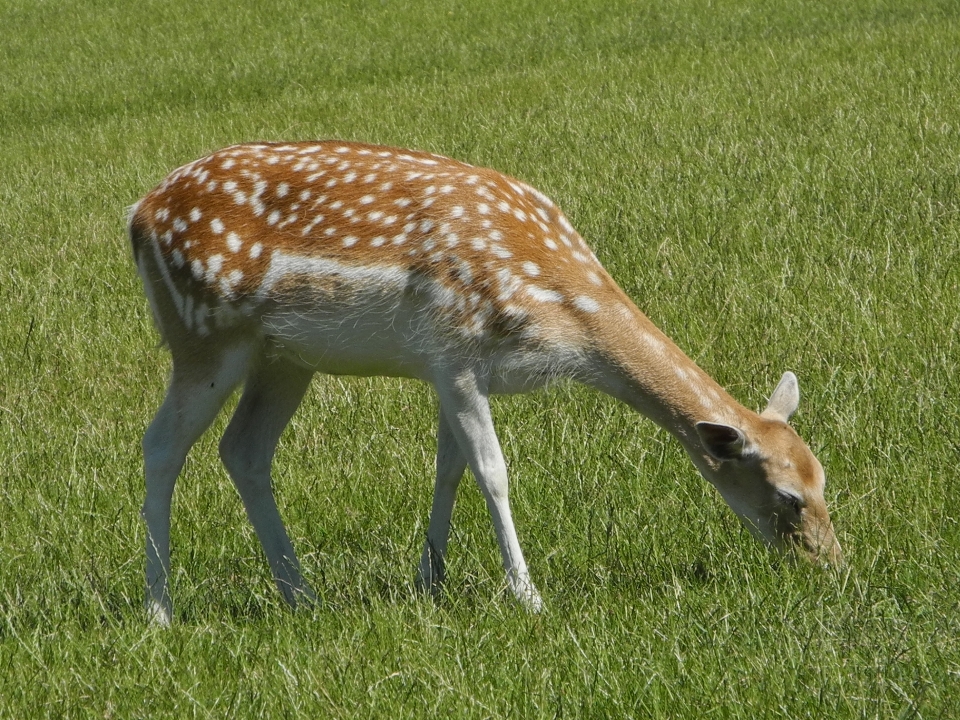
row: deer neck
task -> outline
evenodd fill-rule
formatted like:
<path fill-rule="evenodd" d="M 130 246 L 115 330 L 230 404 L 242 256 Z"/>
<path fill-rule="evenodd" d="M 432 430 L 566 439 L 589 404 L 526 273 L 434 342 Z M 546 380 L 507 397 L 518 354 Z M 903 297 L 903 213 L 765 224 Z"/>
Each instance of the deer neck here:
<path fill-rule="evenodd" d="M 696 423 L 703 421 L 727 424 L 741 427 L 748 423 L 751 412 L 738 403 L 715 381 L 688 357 L 640 311 L 632 304 L 622 305 L 620 315 L 596 333 L 599 340 L 596 346 L 601 358 L 600 367 L 604 369 L 587 382 L 602 391 L 624 402 L 668 431 L 678 439 L 698 466 L 713 462 L 703 448 L 695 428 Z"/>

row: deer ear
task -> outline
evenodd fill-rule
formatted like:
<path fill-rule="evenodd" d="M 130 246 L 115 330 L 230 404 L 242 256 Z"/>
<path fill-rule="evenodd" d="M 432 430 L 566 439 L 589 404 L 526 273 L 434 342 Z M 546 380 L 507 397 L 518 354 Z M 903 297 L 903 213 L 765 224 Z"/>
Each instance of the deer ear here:
<path fill-rule="evenodd" d="M 771 395 L 767 407 L 760 413 L 763 417 L 787 422 L 796 410 L 800 399 L 798 381 L 795 375 L 787 370 L 783 375 L 779 383 Z"/>
<path fill-rule="evenodd" d="M 695 427 L 697 432 L 704 447 L 711 456 L 722 461 L 741 459 L 746 453 L 746 438 L 742 431 L 735 427 L 727 425 L 707 422 L 698 422 Z"/>

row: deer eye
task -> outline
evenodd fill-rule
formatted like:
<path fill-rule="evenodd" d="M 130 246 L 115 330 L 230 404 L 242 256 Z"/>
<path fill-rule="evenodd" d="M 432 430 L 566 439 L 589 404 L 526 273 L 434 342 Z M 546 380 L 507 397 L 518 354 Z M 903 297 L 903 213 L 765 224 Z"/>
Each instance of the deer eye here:
<path fill-rule="evenodd" d="M 805 503 L 801 497 L 789 491 L 781 490 L 777 490 L 777 498 L 780 504 L 791 509 L 794 513 L 799 514 L 805 505 Z"/>

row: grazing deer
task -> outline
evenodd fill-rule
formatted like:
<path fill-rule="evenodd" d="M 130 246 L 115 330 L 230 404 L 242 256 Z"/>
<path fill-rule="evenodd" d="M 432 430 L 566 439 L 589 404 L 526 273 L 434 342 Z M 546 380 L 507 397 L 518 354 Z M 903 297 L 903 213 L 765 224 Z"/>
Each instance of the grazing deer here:
<path fill-rule="evenodd" d="M 785 372 L 762 414 L 743 408 L 650 322 L 617 285 L 558 208 L 540 192 L 509 176 L 431 154 L 363 144 L 330 142 L 236 145 L 179 168 L 131 209 L 129 231 L 135 261 L 159 330 L 172 355 L 173 367 L 166 397 L 144 437 L 147 606 L 154 620 L 169 624 L 173 605 L 168 589 L 170 508 L 173 490 L 187 453 L 240 383 L 243 394 L 218 449 L 265 551 L 276 583 L 290 606 L 312 598 L 273 498 L 270 472 L 277 441 L 301 401 L 314 372 L 413 377 L 432 383 L 440 399 L 435 493 L 417 581 L 433 593 L 441 586 L 454 496 L 465 467 L 471 467 L 491 512 L 510 590 L 525 606 L 537 611 L 542 599 L 530 578 L 510 513 L 506 467 L 491 417 L 489 395 L 530 391 L 558 378 L 571 378 L 618 398 L 670 431 L 751 532 L 775 548 L 798 547 L 815 560 L 837 564 L 842 558 L 824 499 L 824 472 L 819 462 L 787 422 L 800 401 L 796 376 Z"/>

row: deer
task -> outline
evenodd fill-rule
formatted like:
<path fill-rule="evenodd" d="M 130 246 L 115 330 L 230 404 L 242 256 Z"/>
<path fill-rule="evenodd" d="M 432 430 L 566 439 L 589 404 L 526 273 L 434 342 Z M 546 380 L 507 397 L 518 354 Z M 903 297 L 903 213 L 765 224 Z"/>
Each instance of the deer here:
<path fill-rule="evenodd" d="M 824 497 L 824 468 L 788 422 L 799 405 L 798 380 L 786 371 L 759 414 L 742 406 L 652 323 L 616 283 L 558 207 L 540 191 L 508 175 L 431 153 L 330 139 L 314 142 L 237 144 L 177 168 L 130 209 L 127 233 L 156 327 L 173 360 L 166 395 L 142 439 L 146 491 L 141 513 L 146 525 L 146 608 L 153 621 L 168 625 L 174 616 L 169 580 L 171 503 L 175 484 L 189 450 L 241 384 L 241 397 L 219 444 L 219 453 L 258 537 L 278 589 L 292 608 L 317 602 L 306 580 L 273 496 L 271 468 L 279 438 L 301 402 L 314 374 L 411 377 L 432 384 L 439 404 L 434 495 L 415 582 L 424 593 L 438 595 L 443 585 L 449 531 L 459 481 L 469 466 L 492 517 L 509 591 L 531 612 L 544 606 L 527 567 L 510 511 L 507 468 L 491 415 L 490 395 L 530 392 L 557 380 L 577 381 L 623 402 L 667 430 L 752 535 L 776 552 L 804 557 L 823 567 L 844 562 Z"/>

